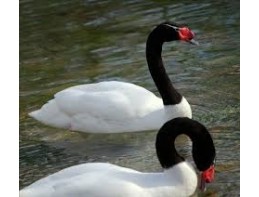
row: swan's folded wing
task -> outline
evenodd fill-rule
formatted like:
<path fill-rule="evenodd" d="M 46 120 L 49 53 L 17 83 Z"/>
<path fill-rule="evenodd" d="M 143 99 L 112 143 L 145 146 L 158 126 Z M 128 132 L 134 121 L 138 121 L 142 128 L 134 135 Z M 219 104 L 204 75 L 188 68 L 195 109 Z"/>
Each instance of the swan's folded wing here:
<path fill-rule="evenodd" d="M 69 116 L 74 116 L 80 114 L 88 114 L 95 117 L 102 117 L 105 119 L 113 118 L 111 119 L 120 119 L 132 116 L 135 116 L 134 111 L 134 106 L 131 106 L 128 98 L 119 92 L 114 91 L 104 92 L 91 92 L 89 93 L 74 89 L 69 89 L 71 90 L 61 91 L 55 95 L 55 100 L 59 109 L 63 112 Z"/>
<path fill-rule="evenodd" d="M 152 116 L 153 112 L 163 109 L 163 104 L 161 99 L 157 97 L 151 92 L 137 85 L 121 82 L 105 82 L 92 85 L 81 85 L 68 88 L 56 94 L 54 99 L 43 105 L 41 109 L 30 113 L 29 115 L 33 117 L 39 121 L 51 126 L 73 130 L 89 132 L 99 132 L 103 133 L 116 132 L 123 132 L 143 130 L 147 130 L 155 128 L 151 123 L 146 124 L 151 119 L 147 116 Z"/>
<path fill-rule="evenodd" d="M 89 92 L 85 92 L 77 89 L 70 89 L 57 93 L 55 96 L 55 101 L 59 110 L 63 113 L 70 117 L 70 124 L 69 129 L 73 130 L 82 131 L 107 133 L 114 132 L 122 132 L 135 131 L 145 129 L 147 129 L 144 121 L 140 119 L 148 113 L 160 106 L 162 106 L 161 100 L 155 98 L 155 103 L 149 96 L 147 99 L 143 98 L 144 94 L 137 94 L 132 100 L 132 93 L 126 94 L 120 91 Z"/>

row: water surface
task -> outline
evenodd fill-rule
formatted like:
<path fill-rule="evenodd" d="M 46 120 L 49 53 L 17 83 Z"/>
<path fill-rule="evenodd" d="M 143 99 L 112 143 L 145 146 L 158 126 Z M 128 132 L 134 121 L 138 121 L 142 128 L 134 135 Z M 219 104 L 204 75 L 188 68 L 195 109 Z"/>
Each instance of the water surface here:
<path fill-rule="evenodd" d="M 111 80 L 118 80 L 134 83 L 142 86 L 159 95 L 157 90 L 149 74 L 145 58 L 145 43 L 148 33 L 158 24 L 165 21 L 174 21 L 180 23 L 186 23 L 196 34 L 196 38 L 200 43 L 199 47 L 191 46 L 185 43 L 176 42 L 164 44 L 163 53 L 164 61 L 168 73 L 173 83 L 177 88 L 188 100 L 193 110 L 193 117 L 208 127 L 214 139 L 217 152 L 216 179 L 201 196 L 239 196 L 240 177 L 239 146 L 239 109 L 239 52 L 239 2 L 233 1 L 195 1 L 187 0 L 182 2 L 176 1 L 148 1 L 142 0 L 116 1 L 74 0 L 76 1 L 58 0 L 45 1 L 41 0 L 20 0 L 20 189 L 43 177 L 66 167 L 87 162 L 108 162 L 144 171 L 161 171 L 160 167 L 156 157 L 154 146 L 156 131 L 150 131 L 138 133 L 114 134 L 87 134 L 48 127 L 28 117 L 28 112 L 37 109 L 53 96 L 56 92 L 73 85 Z M 190 143 L 186 143 L 186 138 L 180 138 L 178 142 L 180 152 L 190 157 Z"/>

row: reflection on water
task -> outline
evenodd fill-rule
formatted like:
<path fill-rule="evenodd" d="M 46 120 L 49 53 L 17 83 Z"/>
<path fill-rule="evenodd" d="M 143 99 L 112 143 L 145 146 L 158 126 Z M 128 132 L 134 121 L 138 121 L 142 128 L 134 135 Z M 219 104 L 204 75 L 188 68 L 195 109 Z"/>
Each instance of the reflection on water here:
<path fill-rule="evenodd" d="M 131 82 L 142 86 L 158 94 L 147 68 L 145 57 L 145 44 L 146 38 L 151 29 L 160 22 L 171 21 L 186 23 L 193 29 L 200 44 L 199 48 L 182 43 L 170 43 L 165 45 L 163 55 L 167 71 L 174 84 L 188 100 L 192 106 L 194 119 L 198 120 L 207 126 L 213 135 L 217 151 L 216 181 L 209 185 L 206 196 L 239 196 L 239 63 L 239 2 L 223 1 L 187 1 L 183 2 L 175 1 L 105 1 L 86 0 L 82 1 L 64 1 L 58 0 L 44 1 L 20 0 L 20 6 L 20 177 L 20 184 L 21 188 L 47 175 L 66 167 L 80 163 L 96 161 L 109 162 L 143 171 L 155 171 L 161 169 L 157 160 L 154 147 L 156 131 L 137 133 L 121 134 L 97 135 L 66 131 L 45 126 L 28 117 L 27 113 L 38 108 L 52 97 L 54 93 L 72 85 L 97 82 L 107 80 L 118 80 Z M 179 151 L 189 156 L 190 143 L 179 139 Z"/>

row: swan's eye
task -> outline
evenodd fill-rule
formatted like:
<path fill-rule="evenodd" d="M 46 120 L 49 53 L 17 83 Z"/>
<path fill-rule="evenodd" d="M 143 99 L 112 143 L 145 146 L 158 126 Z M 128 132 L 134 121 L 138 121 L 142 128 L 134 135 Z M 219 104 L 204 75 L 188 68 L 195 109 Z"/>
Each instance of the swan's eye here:
<path fill-rule="evenodd" d="M 193 39 L 195 35 L 188 27 L 183 27 L 179 28 L 179 32 L 178 30 L 179 34 L 180 40 L 189 41 Z"/>

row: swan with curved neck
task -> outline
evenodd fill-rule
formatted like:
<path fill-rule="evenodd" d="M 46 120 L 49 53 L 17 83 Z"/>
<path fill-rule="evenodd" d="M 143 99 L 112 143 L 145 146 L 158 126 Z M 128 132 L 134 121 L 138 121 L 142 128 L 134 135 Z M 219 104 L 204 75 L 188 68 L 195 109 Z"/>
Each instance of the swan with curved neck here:
<path fill-rule="evenodd" d="M 174 88 L 165 70 L 161 55 L 163 43 L 173 41 L 180 40 L 194 44 L 194 33 L 188 27 L 175 24 L 163 23 L 159 25 L 149 34 L 146 45 L 146 57 L 148 66 L 152 77 L 157 87 L 162 99 L 156 96 L 151 92 L 144 88 L 130 83 L 114 81 L 101 82 L 99 83 L 74 86 L 61 91 L 55 94 L 54 98 L 44 105 L 38 110 L 29 113 L 30 116 L 43 123 L 51 126 L 78 131 L 94 133 L 111 133 L 130 132 L 159 129 L 166 121 L 178 117 L 187 117 L 191 118 L 192 114 L 190 106 L 186 99 Z"/>
<path fill-rule="evenodd" d="M 82 164 L 70 167 L 44 178 L 21 190 L 20 197 L 41 197 L 45 196 L 66 197 L 83 197 L 87 196 L 104 197 L 131 197 L 135 196 L 152 197 L 156 197 L 160 196 L 167 197 L 186 197 L 192 195 L 196 190 L 198 183 L 197 175 L 191 164 L 187 163 L 177 152 L 175 148 L 174 141 L 177 136 L 181 134 L 185 134 L 190 137 L 193 143 L 192 150 L 193 160 L 201 174 L 201 186 L 204 187 L 204 183 L 209 183 L 213 181 L 214 177 L 214 169 L 215 149 L 212 138 L 206 128 L 198 122 L 188 118 L 176 118 L 164 124 L 157 134 L 156 143 L 157 156 L 163 168 L 163 172 L 141 172 L 131 169 L 122 167 L 107 163 L 92 163 Z"/>

